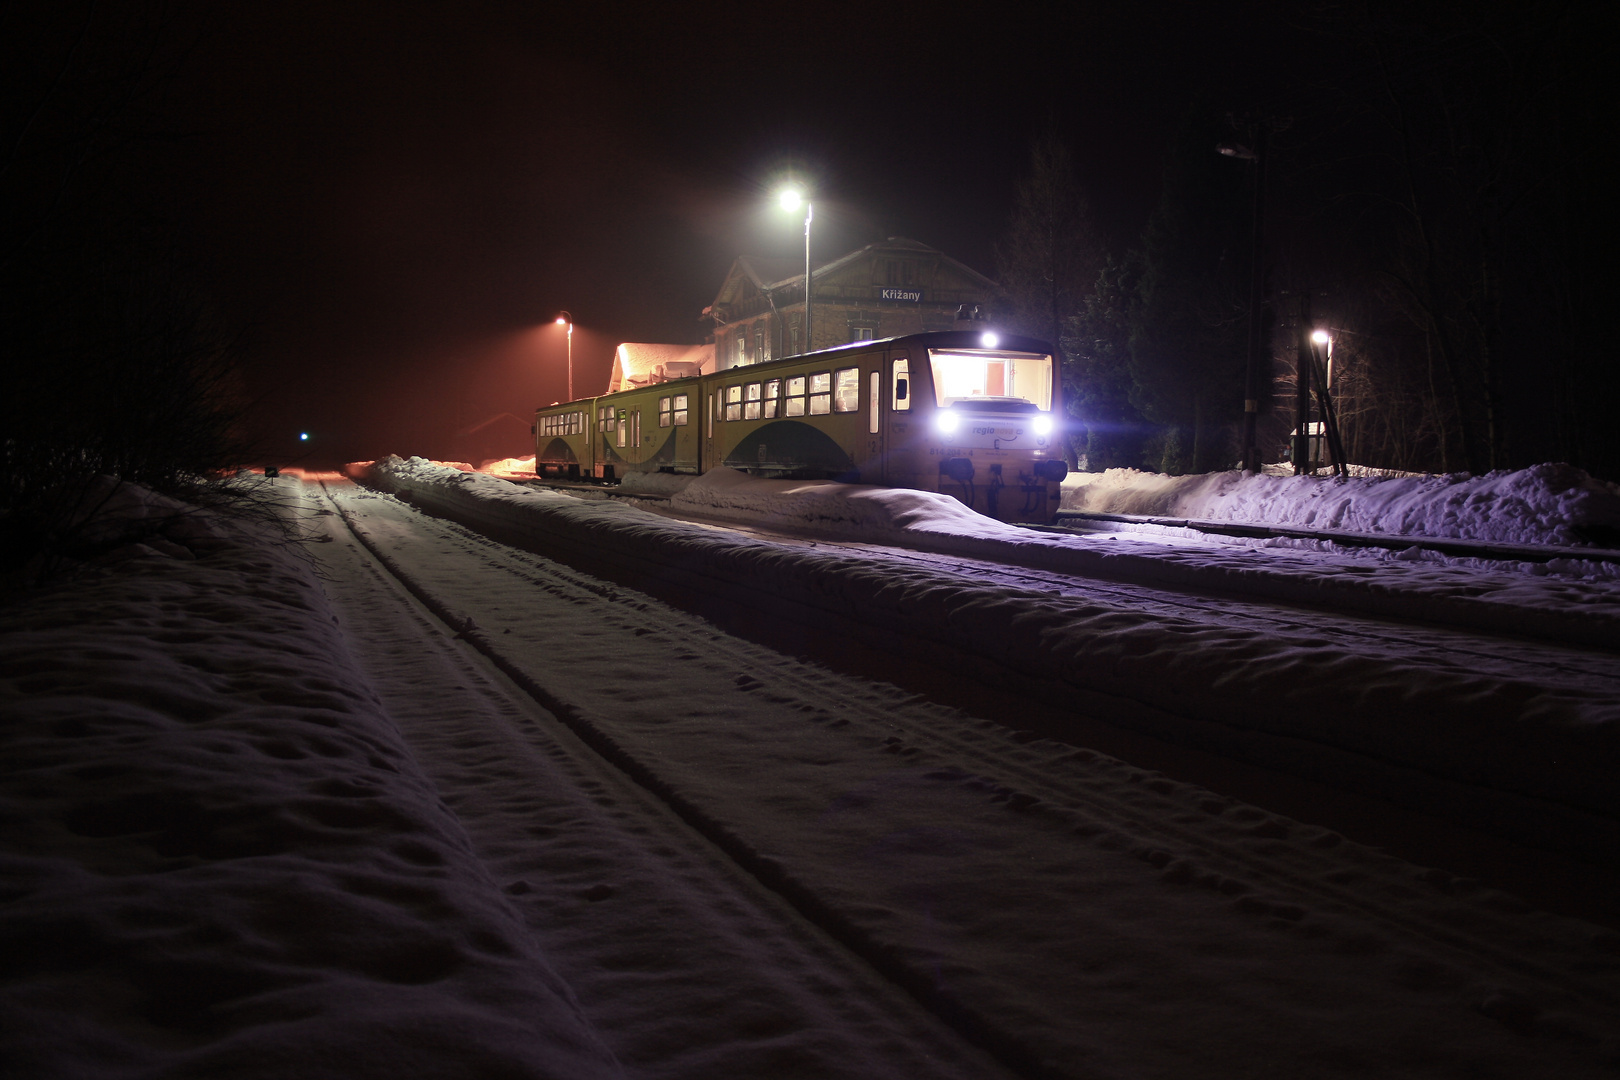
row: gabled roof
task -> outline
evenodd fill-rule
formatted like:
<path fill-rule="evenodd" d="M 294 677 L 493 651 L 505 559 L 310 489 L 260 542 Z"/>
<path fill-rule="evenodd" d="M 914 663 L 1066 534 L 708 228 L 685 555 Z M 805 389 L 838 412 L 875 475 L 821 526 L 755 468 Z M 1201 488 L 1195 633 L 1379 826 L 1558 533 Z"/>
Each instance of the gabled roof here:
<path fill-rule="evenodd" d="M 713 305 L 705 314 L 739 301 L 749 284 L 756 290 L 774 292 L 795 284 L 799 287 L 802 301 L 803 263 L 790 260 L 762 258 L 755 256 L 739 256 L 723 282 Z M 892 237 L 882 241 L 871 243 L 812 268 L 817 281 L 874 253 L 911 253 L 936 257 L 985 290 L 996 290 L 994 281 L 948 255 L 923 243 L 903 237 Z"/>
<path fill-rule="evenodd" d="M 935 256 L 952 265 L 983 288 L 992 290 L 996 288 L 995 282 L 948 255 L 925 244 L 902 237 L 891 237 L 884 241 L 871 243 L 820 266 L 814 268 L 814 274 L 818 279 L 837 271 L 861 259 L 874 251 L 889 252 L 910 252 Z M 803 278 L 801 272 L 795 278 Z"/>
<path fill-rule="evenodd" d="M 649 343 L 621 343 L 616 350 L 608 387 L 608 393 L 692 375 L 712 373 L 715 369 L 715 348 L 714 344 L 692 345 Z"/>
<path fill-rule="evenodd" d="M 749 291 L 765 291 L 783 282 L 802 279 L 802 262 L 796 263 L 790 259 L 779 259 L 745 255 L 737 258 L 724 279 L 715 301 L 716 305 L 735 304 Z M 793 274 L 796 266 L 801 269 L 799 273 Z"/>

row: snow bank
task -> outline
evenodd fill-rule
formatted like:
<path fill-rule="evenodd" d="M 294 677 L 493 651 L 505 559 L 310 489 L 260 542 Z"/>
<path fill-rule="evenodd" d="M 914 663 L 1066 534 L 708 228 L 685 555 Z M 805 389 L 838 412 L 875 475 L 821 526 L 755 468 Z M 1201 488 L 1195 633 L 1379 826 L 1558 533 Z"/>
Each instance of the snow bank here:
<path fill-rule="evenodd" d="M 1237 472 L 1174 476 L 1123 469 L 1071 474 L 1062 485 L 1064 510 L 1519 544 L 1620 546 L 1620 485 L 1597 480 L 1568 465 L 1547 464 L 1475 477 L 1466 474 L 1336 478 L 1254 475 Z M 935 493 L 828 482 L 751 480 L 733 470 L 715 470 L 701 477 L 631 473 L 622 483 L 623 490 L 671 497 L 675 507 L 720 518 L 741 513 L 756 520 L 778 517 L 848 535 L 864 532 L 935 531 L 965 535 L 1010 536 L 999 524 L 965 510 L 956 499 Z M 486 461 L 477 471 L 506 479 L 532 479 L 533 457 Z M 468 472 L 465 463 L 434 462 Z"/>
<path fill-rule="evenodd" d="M 1546 464 L 1518 471 L 1501 471 L 1475 477 L 1466 474 L 1337 480 L 1314 477 L 1278 477 L 1230 472 L 1175 477 L 1116 468 L 1100 474 L 1072 474 L 1064 483 L 1062 508 L 1075 511 L 1304 527 L 1326 530 L 1513 543 L 1570 546 L 1588 544 L 1620 546 L 1620 485 L 1599 481 L 1568 465 Z"/>
<path fill-rule="evenodd" d="M 928 533 L 958 537 L 978 537 L 1010 541 L 1028 536 L 1028 531 L 977 514 L 949 495 L 914 490 L 822 481 L 761 480 L 731 469 L 717 469 L 692 479 L 669 498 L 672 508 L 715 518 L 746 521 L 767 526 L 775 523 L 814 530 L 823 534 L 880 541 Z"/>
<path fill-rule="evenodd" d="M 456 819 L 440 802 L 352 662 L 312 569 L 294 548 L 125 485 L 102 510 L 171 523 L 163 535 L 112 553 L 119 566 L 0 609 L 0 810 L 7 903 L 0 911 L 5 967 L 0 982 L 0 1057 L 15 1076 L 452 1077 L 590 1078 L 621 1073 L 475 856 Z"/>
<path fill-rule="evenodd" d="M 1264 731 L 1273 745 L 1342 772 L 1368 767 L 1420 770 L 1475 792 L 1494 792 L 1506 799 L 1490 813 L 1537 816 L 1536 829 L 1612 847 L 1620 803 L 1611 778 L 1620 766 L 1620 704 L 1591 694 L 1413 662 L 1394 662 L 1350 655 L 1328 643 L 1174 618 L 1100 600 L 973 583 L 971 575 L 777 544 L 658 517 L 629 505 L 577 499 L 410 459 L 388 458 L 365 470 L 369 482 L 495 537 L 644 589 L 723 599 L 749 608 L 768 596 L 773 618 L 792 619 L 807 633 L 868 634 L 933 661 L 982 668 L 990 679 L 1018 678 L 1027 693 L 1106 714 L 1127 704 L 1143 729 L 1230 749 Z M 927 531 L 942 519 L 923 514 L 920 546 L 968 557 L 1002 558 L 1082 573 L 1118 574 L 1116 563 L 1134 565 L 1160 580 L 1219 581 L 1253 592 L 1265 583 L 1265 571 L 1254 565 L 1147 557 L 1084 538 L 1041 536 L 991 522 L 966 537 Z M 1322 577 L 1294 580 L 1302 599 L 1382 598 L 1403 613 L 1444 611 L 1444 596 L 1408 597 L 1361 574 L 1341 583 Z M 847 489 L 830 500 L 835 508 L 796 511 L 814 521 L 840 520 L 893 505 L 934 507 L 921 492 L 886 492 L 863 504 L 861 489 Z M 1482 576 L 1471 574 L 1456 601 L 1459 611 L 1479 609 Z M 709 481 L 716 498 L 759 482 L 736 476 Z M 1498 614 L 1508 627 L 1529 625 L 1538 613 L 1504 606 Z M 808 487 L 759 498 L 785 515 L 784 495 L 810 500 Z M 1613 611 L 1589 613 L 1613 634 Z M 1017 535 L 1005 541 L 984 534 L 1002 527 Z"/>

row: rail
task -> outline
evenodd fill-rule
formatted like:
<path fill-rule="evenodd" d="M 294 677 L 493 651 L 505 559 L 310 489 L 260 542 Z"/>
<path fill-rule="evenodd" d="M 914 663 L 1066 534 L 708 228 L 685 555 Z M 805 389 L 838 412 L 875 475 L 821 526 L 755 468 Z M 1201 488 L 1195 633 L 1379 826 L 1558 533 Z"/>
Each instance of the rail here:
<path fill-rule="evenodd" d="M 1078 511 L 1058 511 L 1058 525 L 1049 527 L 1061 531 L 1071 531 L 1061 522 L 1084 520 L 1188 529 L 1211 534 L 1263 539 L 1278 538 L 1328 541 L 1346 546 L 1371 547 L 1400 550 L 1420 549 L 1450 556 L 1545 563 L 1565 559 L 1620 564 L 1620 550 L 1571 546 L 1533 545 L 1499 542 L 1312 529 L 1243 523 Z"/>

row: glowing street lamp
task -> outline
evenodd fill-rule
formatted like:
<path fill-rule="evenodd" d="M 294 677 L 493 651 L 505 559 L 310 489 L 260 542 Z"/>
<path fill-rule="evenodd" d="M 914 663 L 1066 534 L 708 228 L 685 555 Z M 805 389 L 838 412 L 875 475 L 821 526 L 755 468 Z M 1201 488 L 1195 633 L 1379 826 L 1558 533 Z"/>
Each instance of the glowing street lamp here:
<path fill-rule="evenodd" d="M 573 320 L 571 314 L 565 310 L 560 312 L 555 321 L 559 325 L 565 325 L 567 329 L 567 401 L 574 401 L 572 385 L 572 347 Z"/>
<path fill-rule="evenodd" d="M 811 226 L 813 215 L 813 204 L 796 189 L 790 188 L 783 191 L 779 197 L 782 208 L 789 211 L 795 211 L 802 201 L 805 208 L 805 296 L 803 324 L 804 328 L 804 352 L 812 351 L 811 324 Z"/>
<path fill-rule="evenodd" d="M 1326 329 L 1316 329 L 1311 335 L 1311 340 L 1314 345 L 1325 348 L 1325 372 L 1324 389 L 1331 389 L 1333 368 L 1332 341 L 1332 335 Z"/>

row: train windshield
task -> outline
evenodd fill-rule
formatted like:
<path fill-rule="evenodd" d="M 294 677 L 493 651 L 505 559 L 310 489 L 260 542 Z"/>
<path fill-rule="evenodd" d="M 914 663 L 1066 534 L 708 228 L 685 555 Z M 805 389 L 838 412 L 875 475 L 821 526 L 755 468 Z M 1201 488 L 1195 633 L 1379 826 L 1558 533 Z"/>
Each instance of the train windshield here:
<path fill-rule="evenodd" d="M 981 349 L 929 350 L 937 405 L 943 408 L 959 403 L 999 406 L 1022 403 L 1043 411 L 1051 410 L 1053 394 L 1053 363 L 1051 355 Z"/>

